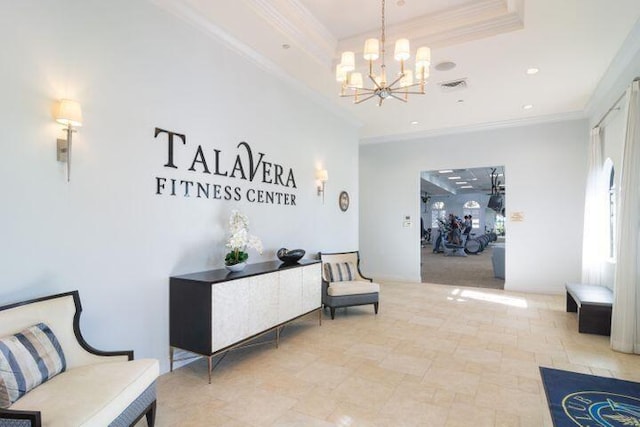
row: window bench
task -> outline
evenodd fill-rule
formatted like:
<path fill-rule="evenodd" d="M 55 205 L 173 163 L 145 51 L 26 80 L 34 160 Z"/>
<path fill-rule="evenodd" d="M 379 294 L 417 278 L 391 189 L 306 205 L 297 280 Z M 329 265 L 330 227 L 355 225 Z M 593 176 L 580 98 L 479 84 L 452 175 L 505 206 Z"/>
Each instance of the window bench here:
<path fill-rule="evenodd" d="M 580 333 L 588 333 L 609 336 L 611 331 L 611 319 L 613 299 L 613 294 L 612 290 L 604 286 L 573 283 L 567 283 L 565 286 L 567 291 L 566 298 L 566 312 L 578 312 L 578 329 Z"/>

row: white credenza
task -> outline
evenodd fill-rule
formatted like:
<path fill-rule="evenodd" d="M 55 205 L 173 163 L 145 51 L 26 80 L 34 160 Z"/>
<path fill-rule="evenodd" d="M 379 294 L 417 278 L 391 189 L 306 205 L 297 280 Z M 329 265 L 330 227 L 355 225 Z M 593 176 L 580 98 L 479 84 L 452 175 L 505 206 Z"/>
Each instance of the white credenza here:
<path fill-rule="evenodd" d="M 200 272 L 170 278 L 170 360 L 172 368 L 174 349 L 182 349 L 208 357 L 210 369 L 212 357 L 273 329 L 278 333 L 281 326 L 295 319 L 320 309 L 321 305 L 321 265 L 319 261 L 303 260 L 296 264 L 282 264 L 276 261 L 248 265 L 242 272 L 230 273 L 223 269 Z"/>

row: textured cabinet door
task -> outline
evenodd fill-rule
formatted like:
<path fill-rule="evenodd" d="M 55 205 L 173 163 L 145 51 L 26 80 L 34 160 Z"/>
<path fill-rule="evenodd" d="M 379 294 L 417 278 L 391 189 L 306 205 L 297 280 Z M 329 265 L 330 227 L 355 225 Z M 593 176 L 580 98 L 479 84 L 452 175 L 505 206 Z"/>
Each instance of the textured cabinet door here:
<path fill-rule="evenodd" d="M 302 268 L 302 312 L 305 313 L 318 308 L 321 304 L 321 291 L 322 287 L 321 280 L 321 264 L 316 264 L 308 266 Z"/>
<path fill-rule="evenodd" d="M 279 272 L 280 279 L 279 282 L 278 320 L 281 323 L 289 320 L 300 315 L 302 312 L 302 272 L 303 268 L 293 268 L 295 269 L 286 270 Z"/>
<path fill-rule="evenodd" d="M 269 329 L 278 324 L 279 273 L 270 273 L 249 278 L 249 303 L 250 309 L 248 315 L 248 335 L 251 336 Z"/>
<path fill-rule="evenodd" d="M 248 278 L 215 284 L 212 288 L 212 352 L 216 351 L 239 341 L 249 336 L 249 314 L 252 309 L 250 306 L 250 278 Z"/>

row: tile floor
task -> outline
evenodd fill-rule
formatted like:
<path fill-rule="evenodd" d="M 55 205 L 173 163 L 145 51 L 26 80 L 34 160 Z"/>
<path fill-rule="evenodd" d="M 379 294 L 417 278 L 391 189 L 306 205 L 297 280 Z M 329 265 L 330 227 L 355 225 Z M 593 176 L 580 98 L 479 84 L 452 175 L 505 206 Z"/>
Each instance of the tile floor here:
<path fill-rule="evenodd" d="M 564 312 L 564 296 L 524 294 L 494 290 L 425 284 L 386 283 L 382 285 L 380 312 L 374 317 L 372 306 L 356 307 L 338 311 L 333 322 L 327 315 L 319 327 L 317 315 L 308 316 L 284 328 L 279 349 L 267 344 L 231 352 L 214 370 L 212 384 L 207 383 L 206 360 L 199 360 L 159 378 L 157 426 L 452 426 L 552 426 L 538 369 L 540 365 L 581 372 L 640 381 L 640 357 L 611 352 L 607 337 L 577 334 L 576 314 Z"/>

